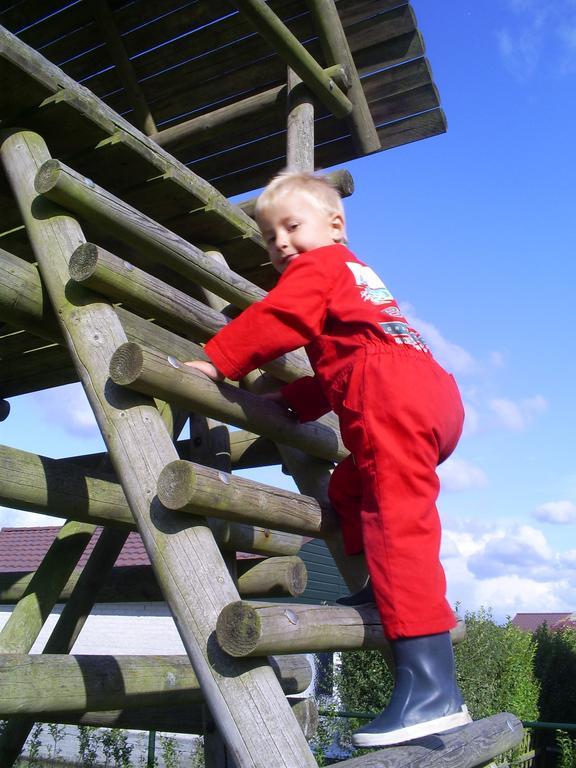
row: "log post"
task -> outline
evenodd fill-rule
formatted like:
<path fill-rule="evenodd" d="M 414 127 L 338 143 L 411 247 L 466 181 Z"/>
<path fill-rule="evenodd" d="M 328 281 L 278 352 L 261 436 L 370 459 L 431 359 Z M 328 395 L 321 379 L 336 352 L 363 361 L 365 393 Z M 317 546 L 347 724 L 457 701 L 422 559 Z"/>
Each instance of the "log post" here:
<path fill-rule="evenodd" d="M 334 0 L 306 0 L 311 11 L 320 39 L 325 59 L 331 65 L 341 64 L 350 76 L 350 84 L 346 94 L 354 106 L 347 118 L 347 122 L 350 127 L 354 144 L 357 152 L 361 156 L 378 151 L 381 145 L 347 39 Z"/>
<path fill-rule="evenodd" d="M 220 609 L 238 596 L 208 526 L 200 517 L 184 525 L 173 513 L 163 509 L 154 496 L 159 471 L 178 455 L 152 401 L 110 384 L 108 370 L 113 350 L 127 340 L 112 309 L 82 290 L 66 292 L 69 256 L 85 239 L 76 221 L 35 196 L 32 182 L 39 167 L 50 158 L 43 141 L 36 134 L 17 131 L 4 140 L 1 151 L 4 166 L 20 208 L 47 289 L 70 350 L 147 549 L 212 712 L 235 760 L 244 767 L 267 768 L 272 761 L 278 767 L 317 765 L 268 664 L 233 662 L 210 640 Z"/>
<path fill-rule="evenodd" d="M 92 243 L 87 243 L 77 247 L 70 260 L 70 276 L 74 281 L 147 315 L 152 316 L 172 330 L 192 338 L 199 342 L 205 342 L 231 321 L 221 313 L 222 306 L 228 306 L 223 300 L 219 309 L 209 307 L 150 274 Z M 277 361 L 272 361 L 267 367 L 273 375 L 290 380 L 310 373 L 309 364 L 303 352 L 292 352 L 283 356 Z"/>
<path fill-rule="evenodd" d="M 331 508 L 323 510 L 315 499 L 243 478 L 190 462 L 179 460 L 167 465 L 160 474 L 157 488 L 158 498 L 165 507 L 182 512 L 215 516 L 239 522 L 251 521 L 255 523 L 308 536 L 323 537 L 326 531 L 336 529 L 337 521 Z"/>
<path fill-rule="evenodd" d="M 0 422 L 5 420 L 8 418 L 10 411 L 10 403 L 6 400 L 0 398 Z"/>
<path fill-rule="evenodd" d="M 289 67 L 287 77 L 287 169 L 292 170 L 314 167 L 314 106 L 311 93 L 294 71 Z"/>
<path fill-rule="evenodd" d="M 187 656 L 145 655 L 104 655 L 28 654 L 9 653 L 0 656 L 0 717 L 25 713 L 33 716 L 46 711 L 56 712 L 92 710 L 112 710 L 127 707 L 175 705 L 204 701 L 202 688 Z M 285 695 L 302 693 L 311 682 L 312 672 L 308 658 L 298 655 L 290 655 L 271 659 L 271 671 Z"/>
<path fill-rule="evenodd" d="M 24 595 L 15 608 L 0 633 L 0 653 L 27 653 L 34 643 L 52 609 L 90 539 L 95 529 L 94 525 L 72 521 L 68 521 L 62 527 L 40 566 L 34 575 Z"/>
<path fill-rule="evenodd" d="M 378 650 L 387 651 L 389 646 L 382 629 L 380 618 L 374 603 L 357 609 L 340 606 L 320 606 L 297 604 L 285 604 L 251 603 L 243 601 L 229 604 L 221 613 L 216 628 L 216 635 L 219 645 L 232 656 L 239 657 L 282 653 L 288 650 L 299 653 L 354 650 Z M 451 633 L 453 642 L 458 642 L 463 638 L 465 631 L 464 623 L 460 620 Z"/>
<path fill-rule="evenodd" d="M 300 557 L 272 557 L 261 560 L 239 560 L 238 565 L 238 587 L 241 595 L 248 596 L 272 597 L 276 595 L 290 595 L 296 597 L 300 596 L 306 588 L 308 577 L 306 566 Z"/>
<path fill-rule="evenodd" d="M 193 734 L 203 734 L 205 726 L 203 705 L 192 702 L 180 704 L 161 703 L 159 699 L 156 704 L 149 706 L 127 707 L 114 710 L 47 711 L 36 714 L 35 719 L 39 722 L 66 724 L 148 731 L 153 730 L 172 733 Z M 314 699 L 289 697 L 288 702 L 306 739 L 310 740 L 316 732 L 318 721 L 318 710 Z"/>
<path fill-rule="evenodd" d="M 487 764 L 494 758 L 517 746 L 522 740 L 524 731 L 521 723 L 516 716 L 510 713 L 500 713 L 448 732 L 419 739 L 408 744 L 391 747 L 337 763 L 342 768 L 478 768 Z"/>
<path fill-rule="evenodd" d="M 40 168 L 35 184 L 36 191 L 56 203 L 98 225 L 106 231 L 131 245 L 145 257 L 162 264 L 222 296 L 242 309 L 265 295 L 264 291 L 231 270 L 216 263 L 196 247 L 81 175 L 57 160 L 50 159 Z"/>
<path fill-rule="evenodd" d="M 348 453 L 342 444 L 340 434 L 327 424 L 334 424 L 334 418 L 324 417 L 316 422 L 301 424 L 293 420 L 282 407 L 273 402 L 226 384 L 216 384 L 199 372 L 177 360 L 130 342 L 118 346 L 111 359 L 109 371 L 111 380 L 115 383 L 142 393 L 180 404 L 204 415 L 253 431 L 282 443 L 288 444 L 325 459 L 342 458 Z"/>
<path fill-rule="evenodd" d="M 239 595 L 244 598 L 299 597 L 306 588 L 307 578 L 306 566 L 300 557 L 292 555 L 260 558 L 243 558 L 236 563 Z M 103 585 L 99 587 L 98 596 L 100 602 L 157 602 L 165 600 L 150 565 L 115 567 Z M 0 574 L 0 604 L 8 605 L 17 603 L 23 596 L 33 577 L 33 573 L 23 571 Z M 70 598 L 83 572 L 79 569 L 75 569 L 58 598 L 57 603 L 66 603 Z M 115 529 L 105 529 L 104 533 Z"/>
<path fill-rule="evenodd" d="M 134 519 L 121 485 L 108 475 L 86 470 L 74 462 L 62 459 L 57 460 L 0 445 L 0 503 L 9 507 L 54 516 L 64 516 L 77 521 L 100 525 L 135 529 Z M 264 527 L 232 523 L 222 520 L 212 519 L 208 521 L 218 545 L 225 550 L 238 550 L 266 556 L 271 555 L 290 556 L 298 553 L 303 543 L 302 536 L 277 531 Z"/>
<path fill-rule="evenodd" d="M 242 11 L 260 33 L 315 94 L 322 103 L 337 117 L 343 117 L 351 112 L 352 104 L 332 79 L 326 75 L 323 69 L 263 0 L 234 0 L 234 4 Z"/>

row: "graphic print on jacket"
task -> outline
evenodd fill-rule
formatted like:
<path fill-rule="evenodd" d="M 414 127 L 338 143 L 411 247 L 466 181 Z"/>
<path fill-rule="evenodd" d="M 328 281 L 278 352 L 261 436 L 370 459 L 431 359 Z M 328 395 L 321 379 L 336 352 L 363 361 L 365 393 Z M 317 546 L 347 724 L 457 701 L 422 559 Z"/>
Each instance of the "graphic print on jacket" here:
<path fill-rule="evenodd" d="M 361 290 L 361 298 L 365 301 L 378 305 L 389 303 L 389 307 L 383 308 L 381 312 L 401 319 L 395 322 L 388 321 L 379 323 L 384 333 L 393 337 L 395 343 L 408 345 L 425 352 L 430 352 L 421 336 L 405 322 L 400 309 L 396 304 L 392 294 L 379 277 L 370 267 L 356 262 L 345 262 L 354 276 L 356 284 Z"/>

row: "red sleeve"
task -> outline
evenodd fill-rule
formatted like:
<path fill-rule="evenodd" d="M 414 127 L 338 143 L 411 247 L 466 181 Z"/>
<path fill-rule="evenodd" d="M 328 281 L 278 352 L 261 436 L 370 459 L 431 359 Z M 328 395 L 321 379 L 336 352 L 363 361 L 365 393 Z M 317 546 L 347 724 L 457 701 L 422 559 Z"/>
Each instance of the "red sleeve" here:
<path fill-rule="evenodd" d="M 206 353 L 215 366 L 229 379 L 238 380 L 250 371 L 279 356 L 309 343 L 322 332 L 329 298 L 332 279 L 327 263 L 330 259 L 323 258 L 318 249 L 301 255 L 290 264 L 277 284 L 264 299 L 248 307 L 244 312 L 216 334 L 205 346 Z"/>
<path fill-rule="evenodd" d="M 290 407 L 296 414 L 300 422 L 314 421 L 331 410 L 331 406 L 326 397 L 316 377 L 312 376 L 303 377 L 283 386 L 281 392 L 284 398 Z"/>

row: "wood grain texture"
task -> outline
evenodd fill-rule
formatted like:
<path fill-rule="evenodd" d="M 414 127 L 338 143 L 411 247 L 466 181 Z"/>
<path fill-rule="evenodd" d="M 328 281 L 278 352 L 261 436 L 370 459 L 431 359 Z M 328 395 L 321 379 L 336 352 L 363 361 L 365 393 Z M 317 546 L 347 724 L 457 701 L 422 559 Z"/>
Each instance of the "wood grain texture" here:
<path fill-rule="evenodd" d="M 388 651 L 389 645 L 384 635 L 377 609 L 374 604 L 355 609 L 337 605 L 320 606 L 297 604 L 275 604 L 247 602 L 236 602 L 226 606 L 219 617 L 216 632 L 217 639 L 222 648 L 231 655 L 240 657 L 273 653 L 282 653 L 282 649 L 297 652 L 313 652 L 355 650 L 359 649 Z M 451 632 L 453 642 L 460 642 L 466 630 L 461 620 Z"/>
<path fill-rule="evenodd" d="M 211 640 L 219 611 L 238 595 L 207 523 L 199 517 L 184 527 L 175 514 L 162 508 L 155 498 L 156 481 L 163 466 L 178 455 L 155 407 L 151 400 L 109 384 L 108 371 L 112 352 L 127 339 L 110 305 L 98 301 L 84 290 L 66 291 L 69 256 L 85 239 L 77 222 L 43 200 L 38 202 L 33 184 L 38 168 L 50 158 L 44 143 L 37 135 L 17 131 L 4 140 L 0 155 L 17 197 L 46 286 L 85 389 L 147 549 L 211 711 L 234 759 L 240 764 L 262 768 L 269 766 L 272 748 L 275 765 L 298 768 L 316 764 L 270 666 L 260 663 L 232 662 Z"/>

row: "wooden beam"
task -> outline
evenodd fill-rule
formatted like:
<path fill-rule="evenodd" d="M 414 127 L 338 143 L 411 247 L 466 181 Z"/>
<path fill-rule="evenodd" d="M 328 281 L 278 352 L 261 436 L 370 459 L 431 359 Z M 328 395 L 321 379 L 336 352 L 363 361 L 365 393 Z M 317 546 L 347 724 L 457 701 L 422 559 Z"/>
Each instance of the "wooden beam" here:
<path fill-rule="evenodd" d="M 112 309 L 81 288 L 71 294 L 66 290 L 70 252 L 85 239 L 77 222 L 38 197 L 32 183 L 40 166 L 50 158 L 42 138 L 28 132 L 15 132 L 4 139 L 0 155 L 16 197 L 52 303 L 122 484 L 148 553 L 179 628 L 180 634 L 202 687 L 205 699 L 236 762 L 267 768 L 271 760 L 280 768 L 296 765 L 313 768 L 317 765 L 268 664 L 260 662 L 233 661 L 210 642 L 219 611 L 238 595 L 206 521 L 196 517 L 192 525 L 184 525 L 175 513 L 163 509 L 153 493 L 160 470 L 178 455 L 152 401 L 109 383 L 108 367 L 113 351 L 127 339 Z"/>
<path fill-rule="evenodd" d="M 263 0 L 233 0 L 233 2 L 250 21 L 262 36 L 271 45 L 317 97 L 336 117 L 344 117 L 350 113 L 353 105 L 336 84 L 333 79 L 327 76 L 322 68 L 293 34 Z"/>
<path fill-rule="evenodd" d="M 8 507 L 48 515 L 68 517 L 82 522 L 133 529 L 134 520 L 122 488 L 113 476 L 85 469 L 74 462 L 46 457 L 0 445 L 0 504 Z M 256 526 L 233 524 L 213 519 L 209 523 L 219 546 L 226 550 L 236 550 L 264 555 L 290 556 L 297 554 L 303 543 L 303 537 Z"/>
<path fill-rule="evenodd" d="M 296 447 L 327 460 L 344 458 L 348 453 L 343 444 L 334 417 L 325 417 L 315 422 L 301 424 L 293 420 L 282 407 L 273 402 L 244 391 L 225 383 L 217 385 L 198 371 L 176 360 L 139 345 L 129 342 L 118 347 L 110 361 L 109 375 L 112 381 L 122 386 L 187 407 L 191 410 L 241 428 L 248 429 L 280 442 Z"/>
<path fill-rule="evenodd" d="M 99 589 L 109 573 L 127 538 L 129 532 L 107 529 L 102 532 L 76 584 L 71 596 L 55 625 L 43 650 L 44 654 L 66 654 L 70 653 L 94 605 Z M 13 765 L 21 753 L 34 724 L 33 719 L 15 717 L 6 721 L 0 737 L 0 765 Z"/>
<path fill-rule="evenodd" d="M 106 0 L 89 0 L 89 5 L 96 20 L 101 33 L 105 40 L 112 59 L 114 61 L 119 78 L 133 107 L 136 127 L 149 135 L 156 132 L 154 120 L 139 83 L 117 28 L 115 18 Z"/>
<path fill-rule="evenodd" d="M 35 183 L 36 192 L 96 224 L 151 259 L 162 263 L 176 272 L 198 282 L 203 286 L 242 308 L 262 298 L 265 294 L 262 290 L 229 269 L 206 257 L 201 250 L 138 211 L 123 201 L 56 160 L 47 160 L 38 171 Z"/>
<path fill-rule="evenodd" d="M 25 713 L 33 716 L 45 711 L 107 710 L 152 705 L 161 706 L 201 702 L 204 698 L 199 681 L 186 656 L 148 655 L 144 656 L 124 655 L 105 655 L 27 654 L 11 653 L 0 655 L 0 717 Z M 271 666 L 285 694 L 296 694 L 304 691 L 311 681 L 310 661 L 304 656 L 290 655 L 276 658 Z"/>
<path fill-rule="evenodd" d="M 311 92 L 304 85 L 301 79 L 292 68 L 288 68 L 287 75 L 287 105 L 286 166 L 290 170 L 314 169 L 314 148 L 315 144 L 314 125 L 314 115 L 315 111 Z"/>
<path fill-rule="evenodd" d="M 47 617 L 56 603 L 59 595 L 78 562 L 95 529 L 94 525 L 69 521 L 63 525 L 24 594 L 0 632 L 0 653 L 28 653 L 39 634 Z"/>
<path fill-rule="evenodd" d="M 494 758 L 503 754 L 521 743 L 524 733 L 523 726 L 516 716 L 510 713 L 500 713 L 448 732 L 419 739 L 407 744 L 391 747 L 337 763 L 342 768 L 479 768 L 486 765 Z"/>
<path fill-rule="evenodd" d="M 300 653 L 353 650 L 380 650 L 388 652 L 389 645 L 384 633 L 375 603 L 358 609 L 340 606 L 292 604 L 251 603 L 242 601 L 225 606 L 217 622 L 216 635 L 220 646 L 231 655 L 237 657 L 282 653 L 282 649 Z M 464 622 L 460 621 L 451 632 L 454 643 L 460 641 L 466 632 Z"/>
<path fill-rule="evenodd" d="M 249 558 L 239 560 L 237 564 L 239 594 L 244 598 L 299 597 L 305 589 L 307 581 L 307 569 L 300 557 L 292 556 L 272 556 L 261 560 Z M 136 602 L 163 602 L 164 598 L 150 565 L 140 566 L 119 566 L 112 569 L 105 582 L 98 588 L 97 597 L 99 603 Z M 34 572 L 22 571 L 16 572 L 0 573 L 0 604 L 8 605 L 16 603 L 21 599 L 29 585 Z M 58 598 L 58 603 L 67 603 L 83 572 L 79 569 L 75 569 Z M 114 530 L 109 528 L 102 534 Z"/>
<path fill-rule="evenodd" d="M 316 538 L 323 538 L 326 531 L 337 527 L 337 520 L 331 508 L 323 510 L 313 498 L 226 473 L 192 462 L 178 460 L 167 465 L 160 474 L 157 489 L 158 497 L 163 505 L 170 509 L 191 514 L 215 516 L 230 520 L 244 522 L 248 519 L 255 523 Z"/>
<path fill-rule="evenodd" d="M 114 728 L 188 734 L 205 734 L 206 724 L 203 705 L 197 704 L 191 702 L 183 705 L 163 705 L 159 703 L 151 706 L 112 710 L 90 711 L 44 712 L 37 714 L 35 719 L 39 722 L 78 725 L 86 725 L 102 728 Z M 313 697 L 295 698 L 291 695 L 288 701 L 307 741 L 315 735 L 318 725 L 318 707 Z"/>
<path fill-rule="evenodd" d="M 240 120 L 258 119 L 267 110 L 275 109 L 282 110 L 286 100 L 286 86 L 282 85 L 235 102 L 194 118 L 182 122 L 153 134 L 149 137 L 169 151 L 174 153 L 192 147 L 196 143 L 206 141 L 213 141 L 215 137 L 226 133 L 233 122 Z M 337 66 L 325 70 L 326 76 L 333 79 L 339 87 L 344 88 L 348 87 L 348 81 L 343 67 Z"/>
<path fill-rule="evenodd" d="M 195 299 L 104 249 L 91 243 L 85 243 L 77 248 L 71 256 L 69 268 L 71 279 L 125 305 L 154 319 L 174 331 L 204 343 L 231 320 L 218 311 Z M 286 354 L 264 367 L 281 380 L 292 380 L 312 373 L 305 353 L 301 351 Z"/>
<path fill-rule="evenodd" d="M 364 155 L 378 151 L 381 147 L 380 142 L 346 36 L 334 0 L 306 0 L 312 14 L 316 29 L 318 30 L 322 47 L 326 61 L 332 65 L 339 64 L 345 68 L 350 78 L 350 86 L 347 92 L 348 97 L 352 103 L 352 110 L 347 118 L 347 122 L 351 129 L 353 141 L 358 155 Z"/>

